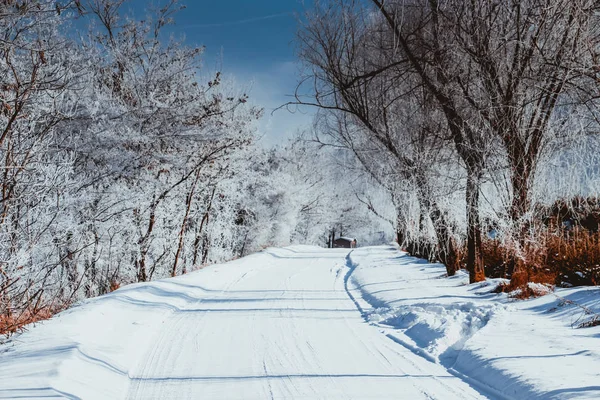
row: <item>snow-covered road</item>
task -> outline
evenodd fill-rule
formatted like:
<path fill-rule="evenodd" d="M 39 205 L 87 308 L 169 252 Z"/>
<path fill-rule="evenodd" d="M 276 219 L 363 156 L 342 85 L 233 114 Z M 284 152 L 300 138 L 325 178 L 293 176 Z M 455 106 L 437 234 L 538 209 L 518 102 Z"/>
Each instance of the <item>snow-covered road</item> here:
<path fill-rule="evenodd" d="M 21 335 L 0 354 L 0 398 L 59 397 L 93 399 L 387 399 L 475 399 L 484 397 L 466 383 L 446 371 L 443 366 L 428 361 L 394 342 L 366 322 L 346 289 L 347 278 L 351 272 L 347 260 L 348 251 L 319 249 L 315 247 L 293 247 L 284 249 L 270 249 L 228 264 L 210 267 L 182 277 L 146 284 L 132 285 L 97 299 L 90 300 Z"/>

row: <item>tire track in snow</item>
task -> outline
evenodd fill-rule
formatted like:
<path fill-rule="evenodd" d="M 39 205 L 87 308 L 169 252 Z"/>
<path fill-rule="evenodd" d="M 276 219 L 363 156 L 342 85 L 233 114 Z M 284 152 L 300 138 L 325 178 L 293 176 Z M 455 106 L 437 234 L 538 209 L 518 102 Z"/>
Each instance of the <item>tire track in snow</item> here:
<path fill-rule="evenodd" d="M 188 335 L 192 333 L 188 330 L 180 329 L 182 323 L 187 318 L 185 310 L 189 310 L 203 302 L 204 299 L 198 297 L 198 300 L 188 303 L 184 308 L 171 310 L 160 325 L 164 326 L 155 333 L 155 338 L 148 342 L 152 348 L 144 353 L 145 357 L 142 357 L 131 370 L 129 374 L 130 383 L 130 387 L 125 399 L 138 399 L 145 380 L 150 377 L 151 373 L 156 371 L 159 364 L 156 360 L 161 360 L 167 350 L 166 356 L 168 357 L 169 352 L 173 347 L 171 343 L 175 337 L 179 337 L 181 342 L 181 334 Z M 225 294 L 230 288 L 243 279 L 254 270 L 250 270 L 243 273 L 242 275 L 228 283 L 226 287 L 219 292 L 219 296 Z M 201 323 L 209 312 L 204 312 L 199 321 Z M 175 320 L 166 325 L 169 320 L 175 318 Z M 141 364 L 141 371 L 137 372 Z M 201 328 L 203 324 L 199 324 Z"/>
<path fill-rule="evenodd" d="M 310 345 L 309 341 L 305 341 L 306 346 L 298 344 L 304 342 L 297 332 L 301 332 L 302 327 L 297 324 L 297 320 L 294 316 L 294 312 L 288 312 L 287 317 L 285 320 L 292 333 L 292 338 L 291 342 L 300 357 L 301 362 L 295 361 L 295 370 L 298 371 L 309 366 L 315 370 L 319 370 L 321 366 L 318 361 L 314 348 Z M 321 259 L 318 259 L 304 265 L 296 272 L 287 277 L 284 284 L 286 293 L 292 288 L 292 279 L 300 277 L 310 271 L 311 267 Z M 286 380 L 286 389 L 291 397 L 295 397 L 289 387 L 291 384 L 296 394 L 303 390 L 297 387 L 294 380 Z M 294 301 L 300 301 L 300 309 L 306 309 L 306 293 L 301 291 L 298 297 L 294 297 Z M 313 396 L 318 396 L 319 390 L 315 387 L 313 383 L 309 381 L 307 385 Z M 329 385 L 333 384 L 331 377 L 324 377 Z"/>
<path fill-rule="evenodd" d="M 344 277 L 344 288 L 346 293 L 351 300 L 354 304 L 360 313 L 363 319 L 368 323 L 368 319 L 364 310 L 349 289 L 348 284 L 350 278 L 355 269 L 356 269 L 357 265 L 353 263 L 351 259 L 351 255 L 355 250 L 351 250 L 345 258 L 346 262 L 346 266 L 348 270 Z"/>
<path fill-rule="evenodd" d="M 458 378 L 477 390 L 481 394 L 491 399 L 508 400 L 516 400 L 478 380 L 462 373 L 451 367 L 447 367 L 442 364 L 434 357 L 424 350 L 411 345 L 398 337 L 392 333 L 386 332 L 390 330 L 386 327 L 385 330 L 380 330 L 380 332 L 395 343 L 401 345 L 412 353 L 432 363 L 440 366 L 445 369 L 448 373 Z M 349 281 L 351 277 L 358 265 L 351 260 L 351 255 L 355 250 L 351 250 L 346 257 L 346 266 L 348 270 L 344 278 L 344 287 L 348 296 L 355 305 L 357 309 L 366 323 L 373 325 L 369 320 L 368 315 L 357 299 L 351 292 L 349 286 Z M 436 380 L 441 384 L 449 388 L 449 390 L 455 393 L 452 387 L 448 386 L 439 380 Z M 370 304 L 368 300 L 363 298 L 363 300 Z"/>
<path fill-rule="evenodd" d="M 348 270 L 344 277 L 344 288 L 346 293 L 357 309 L 359 311 L 364 322 L 371 325 L 367 313 L 356 298 L 352 293 L 349 287 L 349 283 L 352 275 L 358 265 L 351 260 L 351 255 L 355 250 L 351 250 L 347 255 L 345 259 Z M 381 356 L 381 358 L 387 362 L 380 361 L 380 363 L 388 369 L 393 366 L 393 365 L 380 349 L 376 348 L 377 353 Z M 435 378 L 431 378 L 442 386 L 446 387 L 448 391 L 460 395 L 460 393 L 455 392 L 453 388 L 447 385 L 442 380 Z M 350 329 L 357 338 L 372 354 L 376 355 L 357 333 Z M 409 359 L 407 359 L 403 354 L 396 352 L 414 367 L 420 370 L 421 368 Z M 434 398 L 426 392 L 421 390 L 419 386 L 413 385 L 416 388 L 422 392 L 424 396 L 429 399 Z"/>
<path fill-rule="evenodd" d="M 364 320 L 367 324 L 372 325 L 368 318 L 368 314 L 356 298 L 351 292 L 349 286 L 349 282 L 353 273 L 358 265 L 351 260 L 351 255 L 355 250 L 351 250 L 346 257 L 346 266 L 348 270 L 344 277 L 344 288 L 347 295 L 354 304 Z M 461 393 L 455 391 L 453 387 L 448 385 L 440 379 L 432 378 L 442 386 L 447 388 L 448 392 L 460 395 Z M 422 369 L 410 360 L 405 358 L 403 354 L 399 353 L 398 354 L 403 357 L 417 369 Z M 353 332 L 356 337 L 362 342 L 364 346 L 371 350 L 357 334 Z M 381 356 L 390 364 L 389 360 L 383 354 L 381 350 L 377 349 Z M 422 393 L 427 397 L 431 399 L 431 396 L 425 392 Z M 436 363 L 432 358 L 426 358 L 429 361 Z M 385 335 L 389 338 L 392 339 L 389 335 Z M 417 385 L 412 385 L 417 388 Z"/>
<path fill-rule="evenodd" d="M 220 399 L 248 398 L 261 399 L 327 398 L 332 399 L 386 399 L 399 398 L 422 399 L 481 399 L 474 390 L 441 368 L 416 357 L 377 332 L 360 317 L 346 289 L 363 308 L 361 315 L 372 312 L 354 285 L 354 277 L 344 265 L 357 258 L 345 258 L 349 251 L 333 251 L 298 246 L 287 251 L 274 251 L 276 260 L 266 255 L 251 256 L 230 267 L 211 268 L 173 280 L 131 287 L 128 294 L 135 301 L 120 324 L 110 327 L 116 332 L 110 337 L 103 338 L 102 332 L 80 330 L 91 338 L 81 336 L 83 343 L 102 344 L 99 355 L 114 354 L 115 347 L 127 334 L 129 350 L 122 358 L 128 362 L 121 380 L 124 385 L 112 396 L 100 397 L 108 381 L 94 369 L 69 370 L 73 392 L 84 398 L 104 398 L 183 399 L 187 398 Z M 138 318 L 136 306 L 144 309 L 143 325 L 136 327 Z M 97 381 L 94 387 L 81 387 L 82 378 Z M 48 381 L 63 384 L 63 377 L 51 377 Z M 83 314 L 79 318 L 84 324 L 92 315 Z M 441 384 L 439 379 L 455 387 L 454 391 Z M 122 305 L 115 303 L 109 305 L 118 311 Z M 19 365 L 31 369 L 24 359 Z M 108 371 L 106 375 L 117 375 L 115 371 Z M 30 385 L 38 384 L 29 378 Z"/>

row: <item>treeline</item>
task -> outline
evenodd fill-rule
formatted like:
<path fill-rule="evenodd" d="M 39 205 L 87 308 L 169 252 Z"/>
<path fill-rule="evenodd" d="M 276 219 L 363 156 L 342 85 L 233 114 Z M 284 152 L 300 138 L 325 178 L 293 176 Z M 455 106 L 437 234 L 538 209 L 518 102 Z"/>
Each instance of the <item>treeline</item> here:
<path fill-rule="evenodd" d="M 341 212 L 330 205 L 336 202 L 335 183 L 339 176 L 327 156 L 317 156 L 301 142 L 270 151 L 257 143 L 257 120 L 262 114 L 241 87 L 233 87 L 220 72 L 207 72 L 201 68 L 203 47 L 191 47 L 164 32 L 181 6 L 170 0 L 158 8 L 148 10 L 142 20 L 126 13 L 127 3 L 121 0 L 57 1 L 44 0 L 0 1 L 0 182 L 2 196 L 0 206 L 0 334 L 13 332 L 26 323 L 47 317 L 81 299 L 112 291 L 121 285 L 183 274 L 206 264 L 230 260 L 271 245 L 280 246 L 295 243 L 324 243 L 330 227 L 339 222 Z M 347 205 L 344 210 L 347 216 L 354 207 Z"/>
<path fill-rule="evenodd" d="M 513 278 L 511 289 L 533 280 L 561 284 L 598 284 L 600 276 L 597 220 L 600 213 L 596 199 L 599 187 L 598 153 L 600 74 L 600 3 L 594 0 L 479 0 L 469 1 L 373 0 L 367 1 L 323 0 L 306 16 L 298 35 L 298 52 L 306 67 L 302 82 L 298 87 L 296 103 L 315 105 L 319 110 L 315 140 L 326 146 L 346 148 L 360 163 L 364 171 L 389 192 L 396 212 L 394 223 L 398 242 L 413 253 L 444 263 L 450 276 L 459 268 L 467 267 L 471 282 L 482 281 L 486 275 Z M 555 209 L 579 207 L 580 216 L 596 220 L 593 230 L 581 225 L 581 218 L 566 218 Z"/>

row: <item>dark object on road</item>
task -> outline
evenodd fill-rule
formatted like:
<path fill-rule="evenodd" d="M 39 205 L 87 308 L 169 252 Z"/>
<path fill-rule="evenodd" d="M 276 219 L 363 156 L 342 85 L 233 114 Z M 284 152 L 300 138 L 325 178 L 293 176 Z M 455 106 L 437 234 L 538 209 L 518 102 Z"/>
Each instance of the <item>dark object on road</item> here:
<path fill-rule="evenodd" d="M 357 246 L 357 240 L 353 238 L 344 237 L 340 237 L 340 238 L 334 240 L 333 243 L 333 248 L 356 248 Z"/>

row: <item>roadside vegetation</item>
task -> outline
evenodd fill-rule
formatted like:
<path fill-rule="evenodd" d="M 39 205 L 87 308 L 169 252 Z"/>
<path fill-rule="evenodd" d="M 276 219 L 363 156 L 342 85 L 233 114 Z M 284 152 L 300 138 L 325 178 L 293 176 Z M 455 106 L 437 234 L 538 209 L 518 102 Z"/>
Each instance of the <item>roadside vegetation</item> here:
<path fill-rule="evenodd" d="M 140 15 L 132 15 L 125 0 L 52 1 L 48 0 L 11 0 L 0 3 L 0 294 L 0 334 L 12 334 L 28 323 L 46 318 L 83 299 L 104 294 L 124 285 L 184 274 L 202 266 L 241 257 L 267 246 L 283 246 L 292 243 L 325 243 L 330 227 L 341 224 L 341 216 L 355 225 L 372 226 L 368 210 L 348 201 L 342 208 L 332 207 L 345 193 L 329 152 L 318 153 L 301 143 L 284 143 L 273 150 L 259 144 L 258 120 L 265 112 L 251 100 L 250 83 L 233 84 L 233 78 L 204 67 L 204 47 L 190 45 L 167 32 L 183 6 L 174 0 L 164 1 Z"/>
<path fill-rule="evenodd" d="M 315 10 L 307 14 L 298 36 L 299 54 L 306 68 L 294 104 L 309 104 L 319 109 L 318 124 L 311 139 L 321 145 L 346 149 L 361 164 L 363 172 L 387 190 L 395 209 L 392 223 L 398 243 L 414 255 L 444 263 L 449 276 L 466 267 L 472 283 L 494 276 L 511 279 L 504 289 L 512 291 L 534 282 L 561 286 L 599 284 L 599 169 L 600 31 L 598 2 L 590 0 L 439 1 L 352 1 L 332 0 L 319 2 Z M 384 212 L 371 208 L 379 216 Z"/>
<path fill-rule="evenodd" d="M 308 244 L 324 246 L 341 234 L 357 238 L 359 246 L 394 240 L 414 255 L 445 264 L 448 277 L 466 267 L 472 283 L 491 277 L 508 279 L 500 290 L 526 292 L 529 282 L 552 285 L 597 285 L 600 280 L 600 123 L 600 6 L 596 0 L 561 0 L 387 1 L 321 0 L 298 19 L 297 53 L 303 69 L 294 101 L 281 109 L 308 106 L 318 110 L 312 129 L 273 149 L 261 144 L 258 120 L 266 113 L 252 98 L 251 85 L 205 67 L 204 49 L 168 33 L 183 5 L 176 0 L 164 0 L 141 16 L 129 13 L 126 0 L 7 0 L 0 5 L 0 332 L 10 335 L 29 323 L 44 319 L 86 298 L 102 295 L 127 284 L 177 276 L 211 264 L 245 256 L 266 247 Z"/>

